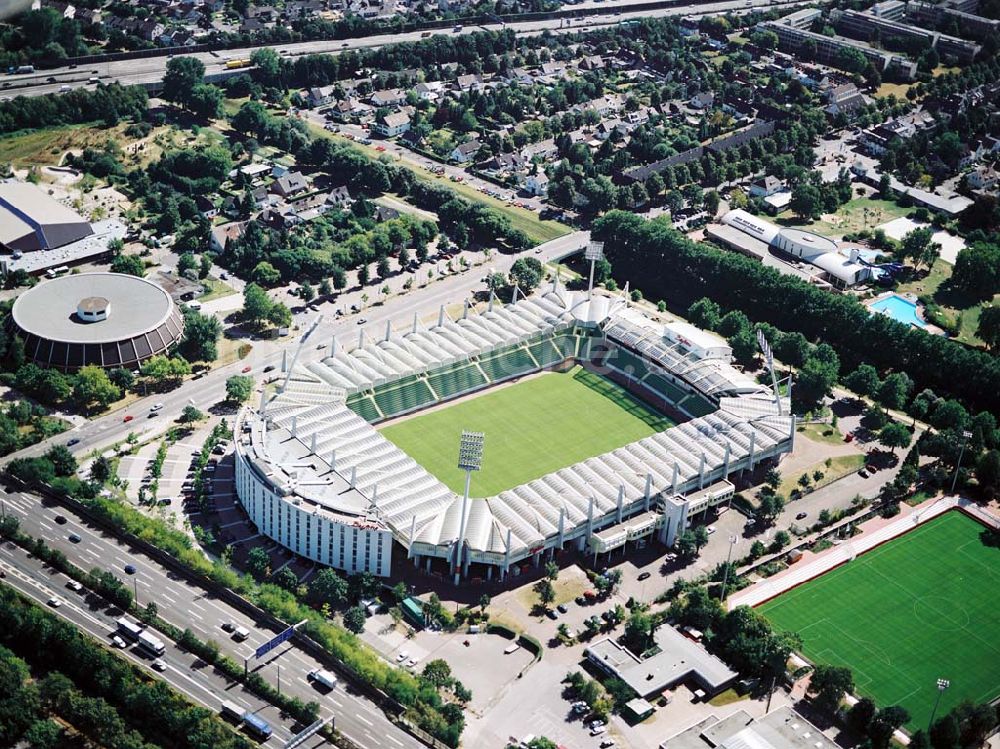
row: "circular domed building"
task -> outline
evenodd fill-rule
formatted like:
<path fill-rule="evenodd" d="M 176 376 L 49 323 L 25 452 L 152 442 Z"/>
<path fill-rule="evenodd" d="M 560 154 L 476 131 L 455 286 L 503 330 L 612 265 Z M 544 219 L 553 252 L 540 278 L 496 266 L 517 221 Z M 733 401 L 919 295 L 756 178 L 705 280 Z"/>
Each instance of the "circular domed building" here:
<path fill-rule="evenodd" d="M 148 280 L 130 275 L 100 272 L 65 276 L 42 283 L 20 295 L 14 303 L 8 325 L 24 344 L 26 357 L 37 365 L 72 372 L 86 365 L 134 368 L 154 355 L 163 354 L 180 341 L 183 333 L 183 317 L 170 296 L 163 288 Z"/>

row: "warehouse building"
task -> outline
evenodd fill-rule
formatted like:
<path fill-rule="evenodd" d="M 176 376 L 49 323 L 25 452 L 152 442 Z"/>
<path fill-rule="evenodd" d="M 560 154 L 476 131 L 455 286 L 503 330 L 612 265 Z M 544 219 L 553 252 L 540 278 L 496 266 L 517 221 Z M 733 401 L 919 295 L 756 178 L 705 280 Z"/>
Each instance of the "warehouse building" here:
<path fill-rule="evenodd" d="M 742 709 L 722 719 L 712 716 L 690 727 L 662 743 L 659 749 L 837 749 L 838 744 L 824 735 L 822 731 L 794 709 L 786 706 L 777 709 L 760 718 L 755 718 Z"/>
<path fill-rule="evenodd" d="M 77 213 L 54 199 L 34 184 L 16 181 L 0 182 L 0 244 L 7 252 L 16 253 L 55 249 L 83 239 L 94 233 L 90 223 Z"/>

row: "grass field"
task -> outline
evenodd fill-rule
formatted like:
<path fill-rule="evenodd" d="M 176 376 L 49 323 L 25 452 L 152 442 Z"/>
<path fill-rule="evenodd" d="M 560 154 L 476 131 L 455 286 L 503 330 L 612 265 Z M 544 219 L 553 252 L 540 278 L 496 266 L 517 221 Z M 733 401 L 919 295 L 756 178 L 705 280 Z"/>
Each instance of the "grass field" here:
<path fill-rule="evenodd" d="M 844 204 L 831 216 L 831 220 L 822 220 L 806 222 L 789 210 L 784 211 L 778 215 L 776 222 L 784 226 L 791 226 L 833 237 L 841 237 L 847 233 L 853 233 L 908 214 L 913 209 L 901 207 L 894 202 L 864 197 L 859 197 L 851 200 Z M 866 216 L 865 209 L 869 211 Z"/>
<path fill-rule="evenodd" d="M 963 700 L 983 703 L 1000 695 L 1000 548 L 985 545 L 982 538 L 984 526 L 954 510 L 840 567 L 763 605 L 760 610 L 776 627 L 800 633 L 805 655 L 813 661 L 851 667 L 858 691 L 884 706 L 900 704 L 911 713 L 910 728 L 926 728 L 937 696 L 936 679 L 948 678 L 951 687 L 943 693 L 937 715 L 943 715 Z"/>
<path fill-rule="evenodd" d="M 577 367 L 566 373 L 546 373 L 425 414 L 421 414 L 381 429 L 382 434 L 402 449 L 453 490 L 464 491 L 464 473 L 456 467 L 459 438 L 463 429 L 486 432 L 483 470 L 473 477 L 472 492 L 474 496 L 490 496 L 585 459 L 614 449 L 669 427 L 674 423 L 636 399 L 610 380 Z"/>

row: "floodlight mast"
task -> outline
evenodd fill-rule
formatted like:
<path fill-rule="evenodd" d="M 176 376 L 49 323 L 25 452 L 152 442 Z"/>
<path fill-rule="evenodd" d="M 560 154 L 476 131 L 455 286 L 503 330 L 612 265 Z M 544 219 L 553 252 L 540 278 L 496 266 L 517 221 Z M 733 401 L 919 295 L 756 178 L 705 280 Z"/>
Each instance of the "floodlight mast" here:
<path fill-rule="evenodd" d="M 463 430 L 460 441 L 459 454 L 457 467 L 465 472 L 465 485 L 461 511 L 461 519 L 453 557 L 454 583 L 458 584 L 462 571 L 463 553 L 466 525 L 469 507 L 472 472 L 481 470 L 485 436 L 483 432 L 474 432 Z"/>
<path fill-rule="evenodd" d="M 595 265 L 598 260 L 602 259 L 603 253 L 604 243 L 597 241 L 591 241 L 588 245 L 584 252 L 584 258 L 590 262 L 590 271 L 588 287 L 588 302 L 592 297 L 592 292 L 594 283 Z"/>

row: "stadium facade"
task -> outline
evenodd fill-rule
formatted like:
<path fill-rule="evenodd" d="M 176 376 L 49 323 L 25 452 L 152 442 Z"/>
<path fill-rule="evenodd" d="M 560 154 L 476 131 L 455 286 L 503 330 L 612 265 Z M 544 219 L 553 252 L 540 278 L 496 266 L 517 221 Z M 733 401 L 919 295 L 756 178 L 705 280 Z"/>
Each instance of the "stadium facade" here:
<path fill-rule="evenodd" d="M 511 576 L 564 548 L 598 555 L 650 538 L 671 546 L 694 514 L 730 499 L 735 488 L 729 479 L 773 461 L 792 448 L 795 424 L 786 400 L 734 368 L 726 341 L 684 323 L 660 324 L 628 306 L 627 299 L 568 292 L 554 284 L 538 295 L 476 313 L 467 308 L 461 319 L 450 320 L 442 308 L 436 325 L 424 327 L 415 319 L 401 331 L 390 326 L 375 340 L 362 331 L 356 346 L 347 348 L 334 339 L 322 361 L 293 364 L 276 396 L 241 411 L 235 427 L 237 496 L 260 532 L 307 559 L 351 572 L 364 570 L 388 577 L 396 544 L 415 565 L 445 569 L 475 579 Z M 606 453 L 590 458 L 491 497 L 471 500 L 463 513 L 464 500 L 378 432 L 375 424 L 541 370 L 562 367 L 570 362 L 594 368 L 684 423 Z"/>

